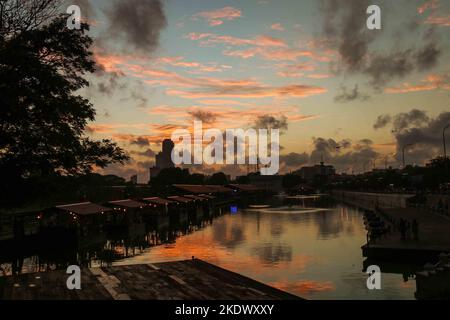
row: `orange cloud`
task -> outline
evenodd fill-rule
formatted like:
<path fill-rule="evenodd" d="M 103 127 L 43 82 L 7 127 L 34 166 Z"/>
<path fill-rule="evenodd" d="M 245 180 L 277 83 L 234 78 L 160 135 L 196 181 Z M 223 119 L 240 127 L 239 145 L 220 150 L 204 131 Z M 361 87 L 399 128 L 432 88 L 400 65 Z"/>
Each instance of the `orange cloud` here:
<path fill-rule="evenodd" d="M 440 16 L 442 17 L 436 16 L 430 16 L 425 20 L 425 24 L 436 25 L 441 26 L 450 27 L 450 15 L 446 16 Z"/>
<path fill-rule="evenodd" d="M 242 102 L 241 102 L 233 100 L 226 100 L 220 99 L 216 99 L 214 100 L 204 100 L 198 101 L 201 103 L 207 105 L 232 105 L 247 106 L 250 104 Z"/>
<path fill-rule="evenodd" d="M 165 92 L 169 95 L 180 96 L 186 98 L 195 99 L 218 97 L 251 98 L 280 97 L 293 97 L 302 98 L 327 92 L 325 88 L 315 86 L 303 85 L 290 85 L 279 87 L 272 87 L 260 85 L 258 86 L 238 86 L 220 87 L 220 86 L 200 88 L 192 91 L 170 89 Z"/>
<path fill-rule="evenodd" d="M 132 129 L 145 130 L 149 128 L 149 125 L 144 123 L 128 124 L 115 123 L 109 124 L 101 124 L 95 123 L 97 124 L 91 124 L 86 127 L 87 128 L 87 132 L 93 134 L 110 134 L 120 129 Z"/>
<path fill-rule="evenodd" d="M 220 65 L 214 62 L 207 64 L 203 64 L 198 62 L 190 61 L 184 61 L 184 57 L 180 56 L 173 57 L 167 56 L 169 57 L 161 57 L 156 60 L 155 64 L 160 65 L 169 65 L 177 67 L 187 68 L 194 69 L 189 73 L 200 73 L 217 72 L 221 72 L 227 69 L 231 69 L 233 67 L 226 65 Z"/>
<path fill-rule="evenodd" d="M 299 77 L 303 76 L 305 71 L 312 71 L 316 70 L 314 65 L 310 63 L 291 64 L 282 63 L 275 66 L 280 69 L 277 74 L 282 77 L 288 78 L 292 78 Z"/>
<path fill-rule="evenodd" d="M 94 59 L 98 65 L 99 65 L 107 72 L 120 72 L 120 70 L 119 66 L 124 64 L 128 61 L 128 57 L 126 56 L 114 55 L 103 55 L 97 52 L 94 52 Z"/>
<path fill-rule="evenodd" d="M 427 1 L 422 5 L 417 8 L 417 12 L 420 14 L 422 14 L 428 10 L 431 9 L 431 10 L 435 10 L 438 6 L 438 0 L 430 0 L 428 1 Z"/>
<path fill-rule="evenodd" d="M 208 22 L 210 26 L 215 26 L 222 25 L 226 21 L 230 21 L 238 18 L 242 16 L 242 11 L 233 7 L 225 7 L 220 9 L 209 11 L 204 11 L 200 12 L 193 16 L 193 20 L 197 20 L 199 16 L 204 19 Z"/>
<path fill-rule="evenodd" d="M 424 91 L 430 91 L 440 89 L 446 90 L 450 90 L 450 77 L 447 75 L 429 74 L 422 82 L 425 84 L 413 85 L 404 82 L 401 86 L 397 87 L 386 88 L 384 92 L 391 93 L 406 93 Z"/>
<path fill-rule="evenodd" d="M 259 35 L 252 39 L 248 39 L 235 37 L 227 35 L 220 35 L 208 33 L 197 33 L 193 32 L 186 35 L 185 38 L 196 41 L 200 40 L 201 46 L 208 46 L 214 44 L 226 44 L 236 46 L 248 45 L 266 47 L 287 47 L 287 44 L 281 39 L 280 39 L 266 35 Z"/>
<path fill-rule="evenodd" d="M 226 50 L 222 53 L 228 56 L 234 56 L 244 58 L 251 58 L 257 56 L 257 55 L 264 59 L 268 60 L 283 61 L 295 61 L 301 57 L 308 57 L 319 61 L 324 62 L 330 61 L 330 58 L 326 56 L 316 54 L 314 51 L 308 50 L 292 49 L 288 48 L 278 49 L 269 49 L 263 48 L 256 47 L 245 50 Z"/>
<path fill-rule="evenodd" d="M 324 79 L 332 77 L 332 75 L 330 74 L 311 74 L 307 76 L 308 78 L 315 79 Z"/>
<path fill-rule="evenodd" d="M 207 115 L 210 121 L 208 124 L 215 127 L 223 129 L 241 127 L 247 127 L 255 122 L 256 119 L 262 116 L 269 115 L 276 117 L 285 116 L 289 122 L 297 122 L 315 119 L 316 115 L 306 115 L 299 113 L 298 108 L 293 106 L 289 107 L 280 106 L 274 111 L 274 106 L 255 106 L 247 108 L 241 108 L 221 106 L 190 106 L 184 107 L 161 105 L 163 106 L 157 106 L 147 110 L 150 115 L 160 115 L 165 117 L 167 121 L 172 123 L 170 129 L 173 129 L 172 125 L 184 125 L 191 126 L 193 118 L 197 114 L 201 113 Z"/>
<path fill-rule="evenodd" d="M 279 23 L 275 23 L 273 24 L 272 24 L 270 28 L 273 30 L 279 31 L 283 31 L 285 30 L 283 26 L 281 26 L 283 25 Z"/>

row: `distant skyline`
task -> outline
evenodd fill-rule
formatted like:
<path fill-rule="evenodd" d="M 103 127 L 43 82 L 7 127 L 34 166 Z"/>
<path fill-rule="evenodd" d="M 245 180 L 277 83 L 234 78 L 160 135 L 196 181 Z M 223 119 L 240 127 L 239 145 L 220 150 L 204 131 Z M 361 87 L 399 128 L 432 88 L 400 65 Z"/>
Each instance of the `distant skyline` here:
<path fill-rule="evenodd" d="M 369 168 L 375 158 L 379 167 L 384 167 L 384 155 L 390 155 L 387 161 L 397 167 L 402 155 L 394 155 L 404 144 L 415 143 L 407 152 L 407 162 L 421 164 L 427 159 L 442 154 L 442 129 L 450 120 L 450 41 L 450 2 L 441 0 L 421 1 L 417 0 L 381 1 L 352 0 L 294 1 L 255 0 L 241 1 L 156 1 L 133 0 L 127 1 L 70 1 L 81 6 L 84 19 L 91 23 L 91 34 L 95 39 L 93 50 L 95 59 L 103 69 L 88 77 L 91 86 L 81 93 L 90 99 L 98 113 L 96 121 L 89 124 L 88 134 L 98 138 L 111 138 L 128 150 L 133 160 L 126 166 L 114 165 L 100 172 L 117 174 L 128 178 L 138 173 L 140 182 L 148 182 L 148 168 L 154 164 L 154 155 L 161 150 L 160 142 L 178 128 L 190 128 L 195 118 L 219 129 L 274 126 L 281 128 L 281 172 L 298 169 L 303 165 L 317 163 L 323 155 L 325 162 L 335 165 L 339 172 L 348 170 L 361 171 L 364 165 Z M 367 30 L 365 9 L 372 4 L 378 4 L 382 11 L 382 30 Z M 220 169 L 233 176 L 246 172 L 246 167 L 229 166 L 222 168 L 199 168 L 193 169 L 207 173 Z"/>

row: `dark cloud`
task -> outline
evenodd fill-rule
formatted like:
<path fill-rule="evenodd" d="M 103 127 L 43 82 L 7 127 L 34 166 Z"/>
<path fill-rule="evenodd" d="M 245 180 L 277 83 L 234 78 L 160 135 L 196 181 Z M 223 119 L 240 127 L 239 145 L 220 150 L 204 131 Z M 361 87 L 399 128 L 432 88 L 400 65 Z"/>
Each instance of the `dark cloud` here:
<path fill-rule="evenodd" d="M 136 163 L 138 167 L 139 168 L 143 169 L 147 171 L 147 170 L 155 165 L 155 162 L 153 161 L 140 161 L 136 162 Z"/>
<path fill-rule="evenodd" d="M 437 65 L 441 52 L 437 40 L 436 33 L 433 28 L 429 28 L 424 36 L 425 44 L 411 44 L 402 43 L 404 25 L 400 24 L 401 31 L 397 32 L 392 31 L 393 38 L 389 39 L 387 33 L 382 30 L 368 30 L 366 24 L 367 15 L 366 10 L 369 5 L 374 4 L 366 0 L 322 0 L 320 8 L 323 18 L 322 34 L 325 39 L 324 44 L 339 53 L 339 60 L 336 65 L 331 65 L 334 71 L 344 73 L 360 73 L 368 76 L 370 85 L 378 90 L 382 88 L 390 81 L 396 78 L 402 78 L 414 71 L 422 71 L 431 69 Z M 391 11 L 402 10 L 401 3 L 384 1 L 379 0 L 377 4 L 382 8 L 383 29 L 388 24 L 392 29 L 396 26 L 390 23 L 389 18 L 394 16 Z M 383 34 L 383 51 L 379 51 L 379 46 L 374 44 Z M 387 42 L 391 41 L 394 45 L 389 49 Z"/>
<path fill-rule="evenodd" d="M 295 152 L 284 155 L 280 155 L 280 164 L 284 164 L 284 166 L 292 168 L 298 168 L 308 163 L 309 161 L 309 155 L 306 153 L 293 153 Z"/>
<path fill-rule="evenodd" d="M 134 91 L 131 94 L 131 98 L 136 101 L 138 102 L 138 108 L 145 108 L 148 102 L 148 99 L 141 94 L 140 92 Z"/>
<path fill-rule="evenodd" d="M 380 155 L 373 149 L 373 142 L 369 139 L 362 139 L 353 145 L 349 139 L 339 141 L 329 138 L 330 139 L 320 138 L 313 138 L 314 149 L 311 153 L 310 159 L 310 163 L 313 164 L 323 161 L 334 166 L 340 172 L 350 169 L 357 171 L 362 171 L 365 167 L 366 171 L 370 168 L 370 164 Z"/>
<path fill-rule="evenodd" d="M 450 112 L 443 112 L 434 118 L 430 118 L 425 111 L 415 109 L 408 113 L 402 113 L 395 116 L 393 124 L 394 134 L 397 146 L 397 158 L 400 163 L 404 146 L 413 144 L 405 150 L 407 163 L 412 164 L 423 164 L 435 157 L 443 153 L 442 138 L 442 132 L 444 127 L 450 123 Z"/>
<path fill-rule="evenodd" d="M 370 83 L 374 88 L 379 89 L 385 85 L 386 83 L 395 78 L 401 78 L 413 71 L 414 67 L 412 59 L 412 50 L 408 49 L 403 51 L 398 50 L 387 54 L 374 54 L 367 65 L 360 71 L 370 76 Z"/>
<path fill-rule="evenodd" d="M 419 127 L 429 122 L 430 120 L 425 111 L 416 109 L 412 109 L 412 110 L 406 113 L 399 113 L 393 117 L 393 132 L 400 132 L 406 129 L 415 127 Z"/>
<path fill-rule="evenodd" d="M 117 36 L 121 36 L 126 43 L 128 47 L 148 53 L 155 50 L 159 44 L 160 32 L 166 27 L 167 22 L 164 10 L 164 6 L 161 0 L 115 0 L 111 9 L 106 13 L 109 20 L 109 26 L 110 36 L 116 40 Z"/>
<path fill-rule="evenodd" d="M 375 130 L 383 128 L 387 126 L 391 121 L 392 117 L 389 115 L 382 115 L 378 116 L 376 121 L 373 127 Z"/>
<path fill-rule="evenodd" d="M 97 83 L 97 87 L 99 92 L 106 95 L 111 96 L 117 90 L 122 90 L 126 88 L 126 84 L 122 83 L 120 83 L 120 79 L 122 75 L 116 72 L 110 72 L 108 73 L 100 72 L 101 76 L 104 80 Z"/>
<path fill-rule="evenodd" d="M 416 52 L 415 57 L 417 64 L 419 70 L 427 70 L 433 67 L 437 64 L 439 56 L 441 55 L 441 51 L 437 47 L 436 43 L 432 42 L 429 43 L 422 48 Z"/>
<path fill-rule="evenodd" d="M 359 91 L 358 85 L 354 85 L 356 86 L 351 90 L 348 90 L 347 87 L 342 85 L 341 88 L 341 93 L 334 98 L 335 102 L 343 103 L 357 100 L 364 101 L 368 100 L 370 97 L 366 94 Z"/>
<path fill-rule="evenodd" d="M 141 146 L 142 147 L 151 145 L 148 139 L 144 137 L 136 137 L 134 140 L 130 141 L 130 144 L 133 145 Z"/>
<path fill-rule="evenodd" d="M 195 110 L 193 111 L 189 111 L 188 114 L 190 114 L 194 119 L 195 120 L 199 120 L 207 124 L 211 124 L 215 122 L 217 117 L 213 112 L 200 110 Z"/>
<path fill-rule="evenodd" d="M 149 157 L 154 157 L 156 153 L 151 149 L 149 148 L 143 151 L 132 151 L 130 152 L 133 156 L 134 155 Z"/>
<path fill-rule="evenodd" d="M 327 44 L 338 50 L 342 61 L 342 66 L 350 71 L 357 71 L 363 67 L 369 49 L 369 45 L 374 39 L 374 32 L 370 32 L 366 26 L 366 21 L 367 17 L 366 10 L 370 3 L 366 0 L 321 0 L 321 8 L 324 22 L 323 29 Z"/>
<path fill-rule="evenodd" d="M 286 131 L 288 128 L 288 123 L 287 118 L 286 116 L 282 116 L 278 118 L 274 116 L 270 115 L 261 115 L 256 119 L 255 124 L 255 128 L 260 129 L 278 129 L 282 132 Z"/>

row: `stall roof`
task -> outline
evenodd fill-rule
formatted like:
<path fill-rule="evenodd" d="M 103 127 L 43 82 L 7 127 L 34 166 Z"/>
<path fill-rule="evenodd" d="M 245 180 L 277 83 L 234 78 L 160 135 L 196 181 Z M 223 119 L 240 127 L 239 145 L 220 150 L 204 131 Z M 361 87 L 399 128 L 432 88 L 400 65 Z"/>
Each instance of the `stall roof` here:
<path fill-rule="evenodd" d="M 175 202 L 165 199 L 157 197 L 150 197 L 148 198 L 141 199 L 146 202 L 148 202 L 154 204 L 163 205 L 167 205 Z"/>
<path fill-rule="evenodd" d="M 54 208 L 61 210 L 74 213 L 80 215 L 87 215 L 100 214 L 100 213 L 112 211 L 112 209 L 96 204 L 89 202 L 86 202 L 82 203 L 70 204 L 57 206 Z"/>
<path fill-rule="evenodd" d="M 253 185 L 247 184 L 229 184 L 228 186 L 233 189 L 235 189 L 241 191 L 245 191 L 249 192 L 253 191 L 257 191 L 262 190 L 258 187 Z"/>
<path fill-rule="evenodd" d="M 126 208 L 141 208 L 145 206 L 146 205 L 145 203 L 129 199 L 125 199 L 127 200 L 123 200 L 109 201 L 108 203 L 115 206 L 118 206 Z"/>
<path fill-rule="evenodd" d="M 188 203 L 193 201 L 195 200 L 179 196 L 171 196 L 166 198 L 168 198 L 168 199 L 182 203 Z"/>
<path fill-rule="evenodd" d="M 209 199 L 212 200 L 217 198 L 214 196 L 209 195 L 205 194 L 199 194 L 199 196 L 206 199 Z"/>
<path fill-rule="evenodd" d="M 194 195 L 183 195 L 183 197 L 195 200 L 200 200 L 202 201 L 207 200 L 203 197 L 202 197 Z"/>
<path fill-rule="evenodd" d="M 233 192 L 233 190 L 222 185 L 206 185 L 210 190 L 214 190 L 212 191 L 209 192 L 211 193 L 229 193 Z"/>

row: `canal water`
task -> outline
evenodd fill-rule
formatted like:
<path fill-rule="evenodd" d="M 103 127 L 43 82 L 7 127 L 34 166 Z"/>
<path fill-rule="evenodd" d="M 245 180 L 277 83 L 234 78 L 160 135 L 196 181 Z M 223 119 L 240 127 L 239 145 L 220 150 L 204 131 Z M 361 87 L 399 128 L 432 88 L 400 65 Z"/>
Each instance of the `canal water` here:
<path fill-rule="evenodd" d="M 331 208 L 311 208 L 287 207 L 252 209 L 243 209 L 233 206 L 222 208 L 218 215 L 177 230 L 154 232 L 147 231 L 146 235 L 138 239 L 109 239 L 101 243 L 101 248 L 94 246 L 83 253 L 77 252 L 77 257 L 92 266 L 105 263 L 114 265 L 152 263 L 196 257 L 270 285 L 308 299 L 413 299 L 416 286 L 413 278 L 407 275 L 411 273 L 399 267 L 389 267 L 381 276 L 381 290 L 367 290 L 366 280 L 368 276 L 364 271 L 364 259 L 362 255 L 361 246 L 366 243 L 366 232 L 363 222 L 363 212 L 351 207 L 338 205 Z M 35 255 L 18 262 L 0 264 L 5 274 L 19 264 L 22 272 L 43 271 L 64 266 L 74 256 L 66 252 L 58 257 Z"/>

